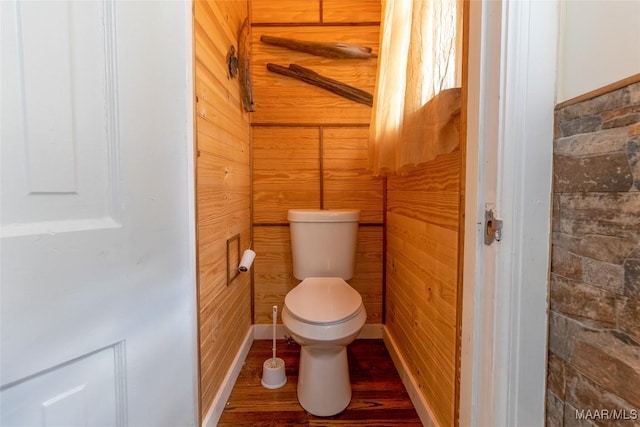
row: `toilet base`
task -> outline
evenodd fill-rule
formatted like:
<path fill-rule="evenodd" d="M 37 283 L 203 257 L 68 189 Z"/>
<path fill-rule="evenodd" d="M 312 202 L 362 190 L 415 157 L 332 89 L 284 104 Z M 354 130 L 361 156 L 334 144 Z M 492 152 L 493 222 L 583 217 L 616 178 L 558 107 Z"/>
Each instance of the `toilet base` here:
<path fill-rule="evenodd" d="M 351 389 L 346 348 L 345 346 L 315 347 L 311 346 L 302 346 L 300 355 L 297 394 L 299 402 L 306 411 L 317 416 L 332 416 L 341 412 L 349 405 L 351 398 Z"/>

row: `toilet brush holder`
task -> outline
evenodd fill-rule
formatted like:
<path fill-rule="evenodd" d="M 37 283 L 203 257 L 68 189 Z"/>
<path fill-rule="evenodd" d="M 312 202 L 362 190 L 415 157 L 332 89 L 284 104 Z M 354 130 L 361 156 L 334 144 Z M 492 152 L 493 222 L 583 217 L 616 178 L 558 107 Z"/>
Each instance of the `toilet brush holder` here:
<path fill-rule="evenodd" d="M 276 389 L 285 385 L 287 381 L 285 370 L 284 360 L 280 358 L 270 358 L 265 361 L 263 365 L 263 373 L 261 382 L 263 386 L 268 389 Z"/>
<path fill-rule="evenodd" d="M 272 357 L 264 362 L 263 367 L 262 385 L 268 389 L 276 389 L 284 386 L 287 381 L 286 377 L 284 360 L 276 357 L 276 329 L 277 315 L 278 309 L 274 304 L 273 309 L 272 342 Z"/>

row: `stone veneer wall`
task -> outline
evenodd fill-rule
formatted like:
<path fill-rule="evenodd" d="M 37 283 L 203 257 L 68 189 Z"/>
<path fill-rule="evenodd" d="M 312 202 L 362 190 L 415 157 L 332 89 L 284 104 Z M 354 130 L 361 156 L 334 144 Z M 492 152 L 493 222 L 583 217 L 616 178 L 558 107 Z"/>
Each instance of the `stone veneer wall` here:
<path fill-rule="evenodd" d="M 555 118 L 553 224 L 546 419 L 548 426 L 640 426 L 640 359 L 640 82 L 633 83 L 595 98 L 557 109 Z M 579 419 L 575 410 L 583 410 L 588 419 Z"/>

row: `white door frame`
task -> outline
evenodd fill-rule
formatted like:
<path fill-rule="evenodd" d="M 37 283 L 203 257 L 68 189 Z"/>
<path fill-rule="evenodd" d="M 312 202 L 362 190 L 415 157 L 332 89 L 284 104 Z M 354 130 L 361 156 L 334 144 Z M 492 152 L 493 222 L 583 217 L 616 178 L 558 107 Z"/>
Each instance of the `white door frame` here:
<path fill-rule="evenodd" d="M 470 1 L 469 58 L 465 242 L 461 367 L 460 426 L 544 426 L 547 331 L 547 303 L 551 210 L 552 152 L 559 15 L 559 1 L 520 0 L 512 2 L 490 1 Z M 501 241 L 488 246 L 484 245 L 484 210 L 490 207 L 504 223 Z"/>

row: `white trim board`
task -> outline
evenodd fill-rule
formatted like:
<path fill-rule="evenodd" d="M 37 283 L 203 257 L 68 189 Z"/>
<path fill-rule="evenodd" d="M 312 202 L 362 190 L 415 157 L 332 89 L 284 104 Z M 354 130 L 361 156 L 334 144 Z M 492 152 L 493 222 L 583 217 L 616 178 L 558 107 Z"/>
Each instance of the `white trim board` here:
<path fill-rule="evenodd" d="M 412 374 L 405 361 L 398 349 L 393 337 L 389 333 L 387 328 L 383 325 L 383 338 L 385 345 L 398 372 L 402 382 L 405 387 L 415 409 L 424 427 L 434 427 L 438 426 L 432 411 L 422 392 L 419 389 L 418 383 Z"/>
<path fill-rule="evenodd" d="M 186 156 L 188 175 L 187 173 L 189 232 L 189 269 L 188 273 L 191 284 L 190 308 L 189 312 L 191 325 L 191 334 L 190 339 L 192 351 L 192 361 L 193 371 L 192 386 L 193 400 L 192 407 L 193 419 L 196 424 L 199 417 L 199 352 L 198 347 L 199 343 L 198 334 L 199 327 L 197 314 L 198 306 L 197 283 L 198 279 L 197 258 L 197 239 L 196 232 L 197 228 L 196 209 L 196 187 L 195 180 L 196 168 L 194 152 L 196 147 L 195 136 L 195 101 L 194 62 L 189 58 L 194 58 L 193 17 L 192 10 L 193 6 L 191 1 L 184 1 L 184 18 L 187 37 L 185 38 L 186 46 L 186 66 L 185 72 L 187 81 L 186 102 L 185 109 L 188 113 L 186 127 L 187 131 L 186 140 L 187 150 L 190 155 Z"/>
<path fill-rule="evenodd" d="M 517 2 L 499 1 L 470 2 L 469 38 L 470 42 L 468 100 L 465 246 L 460 393 L 460 425 L 507 426 L 544 424 L 547 330 L 547 296 L 550 236 L 551 174 L 559 11 L 559 1 L 522 0 Z M 483 245 L 483 225 L 485 208 L 491 208 L 503 222 L 502 239 L 489 246 Z"/>

